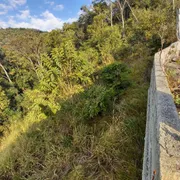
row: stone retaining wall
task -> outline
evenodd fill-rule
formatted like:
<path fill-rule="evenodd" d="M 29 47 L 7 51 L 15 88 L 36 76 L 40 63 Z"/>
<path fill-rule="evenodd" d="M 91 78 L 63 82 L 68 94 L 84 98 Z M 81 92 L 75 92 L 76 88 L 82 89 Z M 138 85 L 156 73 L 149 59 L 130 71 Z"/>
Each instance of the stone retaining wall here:
<path fill-rule="evenodd" d="M 151 75 L 151 82 L 150 87 L 148 93 L 147 117 L 146 130 L 145 143 L 144 152 L 143 167 L 142 180 L 180 180 L 180 120 L 178 116 L 177 110 L 174 103 L 172 95 L 170 91 L 165 73 L 163 67 L 166 62 L 173 56 L 179 56 L 180 48 L 180 42 L 176 42 L 169 47 L 165 49 L 161 52 L 155 54 L 154 64 Z"/>

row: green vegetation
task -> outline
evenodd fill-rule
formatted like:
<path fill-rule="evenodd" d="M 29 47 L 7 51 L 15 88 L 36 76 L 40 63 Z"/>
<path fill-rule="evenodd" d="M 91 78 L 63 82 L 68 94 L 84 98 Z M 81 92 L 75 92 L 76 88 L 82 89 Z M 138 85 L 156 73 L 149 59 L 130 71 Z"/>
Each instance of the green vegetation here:
<path fill-rule="evenodd" d="M 173 95 L 175 104 L 177 107 L 178 112 L 180 115 L 180 77 L 179 79 L 180 75 L 180 57 L 176 55 L 174 47 L 172 47 L 171 51 L 169 53 L 169 58 L 165 66 L 165 69 L 167 76 L 170 88 Z"/>
<path fill-rule="evenodd" d="M 68 180 L 119 180 L 132 180 L 141 179 L 142 162 L 146 114 L 146 108 L 147 90 L 149 85 L 150 71 L 153 59 L 154 53 L 169 45 L 172 41 L 176 41 L 175 9 L 178 5 L 178 1 L 160 0 L 153 1 L 145 0 L 140 1 L 120 0 L 112 1 L 96 0 L 92 4 L 93 8 L 82 6 L 83 13 L 77 22 L 70 24 L 64 24 L 63 29 L 54 30 L 49 33 L 31 29 L 0 29 L 0 104 L 0 179 L 7 180 L 42 180 L 46 179 L 55 180 L 63 179 Z"/>

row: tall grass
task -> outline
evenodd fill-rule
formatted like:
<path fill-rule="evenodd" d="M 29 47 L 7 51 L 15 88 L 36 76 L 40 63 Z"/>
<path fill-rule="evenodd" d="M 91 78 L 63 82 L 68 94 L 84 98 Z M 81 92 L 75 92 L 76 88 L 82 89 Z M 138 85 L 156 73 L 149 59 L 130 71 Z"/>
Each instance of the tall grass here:
<path fill-rule="evenodd" d="M 98 113 L 88 121 L 83 121 L 82 117 L 73 112 L 77 101 L 83 100 L 81 95 L 73 96 L 70 102 L 76 102 L 67 108 L 63 108 L 54 115 L 50 117 L 37 120 L 26 120 L 19 122 L 13 126 L 10 133 L 5 137 L 1 143 L 0 160 L 0 179 L 5 180 L 61 180 L 119 180 L 136 180 L 141 179 L 142 158 L 146 117 L 146 104 L 148 83 L 142 75 L 147 69 L 147 63 L 141 63 L 142 68 L 133 66 L 133 68 L 131 80 L 135 79 L 134 83 L 128 88 L 124 92 L 119 98 L 115 98 L 108 103 L 108 108 L 101 113 Z M 77 111 L 81 111 L 81 105 Z"/>

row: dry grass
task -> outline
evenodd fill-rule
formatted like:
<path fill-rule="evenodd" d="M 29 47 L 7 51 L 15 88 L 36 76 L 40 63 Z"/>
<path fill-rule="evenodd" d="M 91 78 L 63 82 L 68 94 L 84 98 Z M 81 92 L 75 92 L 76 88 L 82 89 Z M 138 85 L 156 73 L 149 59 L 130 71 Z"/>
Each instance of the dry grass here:
<path fill-rule="evenodd" d="M 141 180 L 141 172 L 143 157 L 144 138 L 146 117 L 146 104 L 148 84 L 143 82 L 145 82 L 143 74 L 147 68 L 142 62 L 144 70 L 137 64 L 137 70 L 133 72 L 136 76 L 132 76 L 139 82 L 131 86 L 120 99 L 113 101 L 111 110 L 92 119 L 90 123 L 80 120 L 82 118 L 75 117 L 71 111 L 67 111 L 62 109 L 53 116 L 47 119 L 43 118 L 38 120 L 38 118 L 26 120 L 22 122 L 12 126 L 11 132 L 4 139 L 1 144 L 0 159 L 0 179 L 7 180 L 63 180 Z"/>
<path fill-rule="evenodd" d="M 86 124 L 79 121 L 70 115 L 71 113 L 61 111 L 50 119 L 35 123 L 25 131 L 20 131 L 19 127 L 13 127 L 15 128 L 7 139 L 7 142 L 4 141 L 3 149 L 0 153 L 0 157 L 5 157 L 0 159 L 0 179 L 4 180 L 9 179 L 26 179 L 39 180 L 46 179 L 53 180 L 66 179 L 72 180 L 76 179 L 79 180 L 83 179 L 92 180 L 96 179 L 98 180 L 105 179 L 110 180 L 119 179 L 128 180 L 141 179 L 141 171 L 143 148 L 143 141 L 145 124 L 146 108 L 146 90 L 148 89 L 143 86 L 129 89 L 124 97 L 115 104 L 113 114 L 108 115 L 96 118 L 93 124 Z M 11 143 L 9 142 L 13 139 Z"/>

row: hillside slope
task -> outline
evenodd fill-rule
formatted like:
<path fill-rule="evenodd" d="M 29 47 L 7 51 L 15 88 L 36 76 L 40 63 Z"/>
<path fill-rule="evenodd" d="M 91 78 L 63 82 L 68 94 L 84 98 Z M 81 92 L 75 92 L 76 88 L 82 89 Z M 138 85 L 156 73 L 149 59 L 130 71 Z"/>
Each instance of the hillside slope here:
<path fill-rule="evenodd" d="M 57 180 L 61 179 L 70 180 L 91 180 L 118 179 L 127 180 L 141 179 L 144 137 L 146 117 L 146 101 L 151 67 L 154 53 L 176 39 L 175 34 L 175 26 L 173 6 L 169 1 L 163 2 L 159 1 L 152 5 L 149 1 L 143 0 L 143 2 L 126 2 L 125 16 L 119 7 L 122 1 L 115 1 L 112 6 L 104 1 L 93 1 L 93 10 L 82 6 L 83 13 L 77 22 L 70 24 L 65 24 L 61 30 L 54 30 L 48 33 L 41 33 L 40 31 L 24 29 L 0 29 L 1 48 L 0 55 L 0 133 L 0 179 L 5 180 L 25 179 L 40 180 L 44 179 Z"/>

